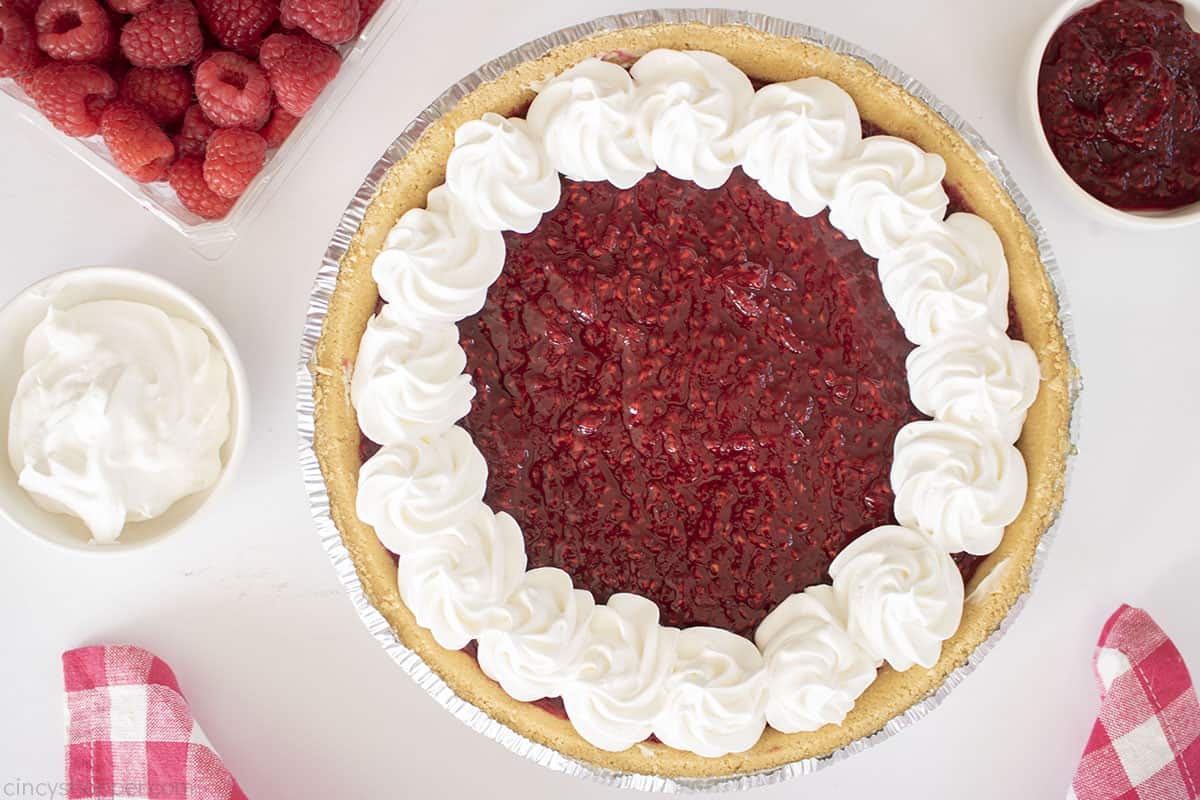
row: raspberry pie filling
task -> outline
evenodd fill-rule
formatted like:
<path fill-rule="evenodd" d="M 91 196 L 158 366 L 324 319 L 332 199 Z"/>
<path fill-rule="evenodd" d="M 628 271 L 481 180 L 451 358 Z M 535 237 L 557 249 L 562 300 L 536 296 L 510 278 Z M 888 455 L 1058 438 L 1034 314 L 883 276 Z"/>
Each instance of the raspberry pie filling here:
<path fill-rule="evenodd" d="M 1087 192 L 1108 205 L 1127 210 L 1172 209 L 1200 200 L 1200 36 L 1188 23 L 1182 5 L 1174 0 L 1103 0 L 1076 13 L 1055 32 L 1044 53 L 1038 79 L 1039 109 L 1044 132 L 1053 152 L 1068 174 Z"/>
<path fill-rule="evenodd" d="M 656 50 L 626 69 L 593 58 L 542 85 L 524 119 L 487 114 L 458 128 L 444 183 L 398 221 L 372 270 L 384 302 L 361 341 L 350 392 L 368 448 L 359 481 L 357 510 L 397 560 L 403 602 L 443 648 L 475 647 L 481 669 L 518 701 L 558 698 L 579 735 L 601 749 L 620 751 L 653 735 L 669 746 L 713 757 L 752 748 L 767 724 L 789 734 L 840 722 L 886 660 L 896 670 L 933 665 L 960 622 L 964 580 L 1022 509 L 1027 487 L 1024 461 L 1013 445 L 1040 383 L 1033 350 L 1009 336 L 1007 264 L 996 232 L 978 216 L 948 209 L 942 160 L 890 135 L 865 136 L 853 100 L 833 83 L 814 78 L 754 88 L 742 72 L 712 53 Z"/>
<path fill-rule="evenodd" d="M 657 170 L 629 189 L 565 180 L 562 199 L 530 235 L 506 234 L 507 262 L 482 311 L 458 325 L 476 395 L 463 424 L 488 461 L 487 505 L 510 513 L 522 526 L 529 566 L 559 566 L 601 603 L 617 592 L 634 592 L 655 601 L 667 626 L 717 626 L 748 637 L 772 608 L 792 594 L 827 580 L 828 563 L 851 539 L 879 525 L 894 522 L 889 474 L 893 441 L 901 426 L 922 416 L 910 402 L 904 360 L 912 349 L 881 291 L 874 259 L 829 224 L 827 213 L 805 220 L 738 169 L 721 188 L 707 191 Z"/>

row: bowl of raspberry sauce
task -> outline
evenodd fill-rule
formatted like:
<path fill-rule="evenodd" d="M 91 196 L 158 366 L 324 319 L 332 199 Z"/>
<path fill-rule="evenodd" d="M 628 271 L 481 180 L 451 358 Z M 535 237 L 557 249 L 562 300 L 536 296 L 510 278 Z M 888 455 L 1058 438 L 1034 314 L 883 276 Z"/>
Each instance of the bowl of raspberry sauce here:
<path fill-rule="evenodd" d="M 1106 221 L 1146 228 L 1176 227 L 1200 221 L 1200 0 L 1068 0 L 1053 13 L 1034 38 L 1024 77 L 1027 110 L 1035 145 L 1053 175 L 1096 216 Z"/>

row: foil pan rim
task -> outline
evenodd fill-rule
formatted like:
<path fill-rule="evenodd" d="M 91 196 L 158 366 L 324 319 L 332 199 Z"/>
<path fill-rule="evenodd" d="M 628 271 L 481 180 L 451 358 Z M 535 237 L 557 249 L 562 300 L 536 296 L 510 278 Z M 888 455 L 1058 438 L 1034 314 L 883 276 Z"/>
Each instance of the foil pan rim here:
<path fill-rule="evenodd" d="M 341 262 L 387 170 L 407 154 L 423 132 L 468 93 L 521 63 L 541 56 L 551 49 L 602 32 L 658 24 L 705 23 L 713 25 L 743 25 L 771 34 L 800 39 L 864 61 L 933 109 L 958 131 L 1009 193 L 1032 231 L 1059 304 L 1059 322 L 1066 340 L 1070 374 L 1070 446 L 1063 486 L 1064 508 L 1079 438 L 1079 400 L 1083 386 L 1076 362 L 1077 350 L 1072 314 L 1067 303 L 1061 272 L 1041 223 L 998 156 L 975 130 L 920 82 L 876 54 L 820 29 L 763 14 L 723 9 L 654 9 L 606 16 L 559 30 L 520 46 L 480 67 L 450 87 L 414 119 L 373 166 L 340 219 L 316 276 L 305 319 L 297 375 L 297 404 L 300 459 L 306 493 L 323 549 L 363 623 L 383 648 L 419 686 L 461 721 L 515 753 L 553 770 L 622 788 L 667 792 L 735 791 L 773 784 L 822 769 L 879 743 L 927 715 L 968 675 L 1014 623 L 1039 576 L 1063 515 L 1062 507 L 1040 539 L 1029 572 L 1029 590 L 1019 596 L 998 628 L 935 691 L 886 723 L 880 731 L 855 741 L 825 757 L 804 759 L 757 773 L 711 778 L 672 778 L 603 769 L 578 761 L 526 738 L 489 717 L 485 712 L 457 696 L 452 689 L 398 638 L 385 619 L 367 600 L 352 560 L 331 517 L 329 498 L 313 445 L 314 419 L 312 362 Z"/>

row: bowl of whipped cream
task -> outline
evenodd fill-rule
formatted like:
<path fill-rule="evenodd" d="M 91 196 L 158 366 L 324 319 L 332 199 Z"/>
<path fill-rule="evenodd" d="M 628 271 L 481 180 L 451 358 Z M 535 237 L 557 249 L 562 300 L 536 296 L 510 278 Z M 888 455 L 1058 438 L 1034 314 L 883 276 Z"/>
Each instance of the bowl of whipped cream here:
<path fill-rule="evenodd" d="M 231 338 L 212 313 L 188 293 L 161 278 L 136 270 L 114 267 L 87 267 L 59 273 L 29 287 L 0 310 L 0 427 L 7 457 L 0 458 L 0 513 L 14 525 L 47 542 L 80 551 L 114 553 L 147 546 L 186 526 L 228 483 L 240 458 L 250 407 L 244 371 Z"/>

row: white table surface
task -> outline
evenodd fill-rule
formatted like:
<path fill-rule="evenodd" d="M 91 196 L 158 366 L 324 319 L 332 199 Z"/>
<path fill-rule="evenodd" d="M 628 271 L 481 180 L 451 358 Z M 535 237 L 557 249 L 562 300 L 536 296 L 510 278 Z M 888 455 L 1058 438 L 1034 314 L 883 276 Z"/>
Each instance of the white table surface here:
<path fill-rule="evenodd" d="M 600 14 L 637 9 L 637 1 L 517 3 L 494 0 L 417 0 L 404 25 L 257 222 L 218 263 L 191 254 L 176 235 L 0 104 L 0 223 L 6 255 L 0 274 L 0 298 L 59 269 L 86 264 L 122 264 L 157 272 L 195 293 L 222 318 L 241 350 L 253 389 L 253 429 L 239 481 L 196 529 L 149 552 L 117 558 L 76 557 L 48 548 L 0 524 L 0 797 L 19 796 L 13 781 L 62 781 L 61 650 L 89 643 L 132 642 L 153 650 L 173 666 L 206 732 L 251 797 L 333 798 L 463 796 L 506 798 L 613 797 L 616 790 L 555 774 L 511 754 L 457 722 L 405 676 L 366 632 L 341 590 L 313 531 L 298 472 L 293 394 L 298 338 L 312 278 L 338 217 L 370 165 L 411 118 L 446 87 L 492 57 L 541 34 Z M 1006 638 L 932 716 L 869 751 L 812 776 L 755 792 L 761 798 L 1050 798 L 1062 796 L 1092 723 L 1097 701 L 1089 660 L 1100 625 L 1121 601 L 1149 608 L 1196 668 L 1200 668 L 1200 625 L 1195 590 L 1200 571 L 1197 513 L 1200 312 L 1200 228 L 1143 234 L 1093 224 L 1037 166 L 1018 116 L 1016 74 L 1033 31 L 1056 2 L 755 0 L 750 8 L 829 29 L 883 55 L 921 79 L 989 139 L 1031 199 L 1058 252 L 1074 314 L 1086 387 L 1082 447 L 1063 524 L 1037 589 Z"/>

